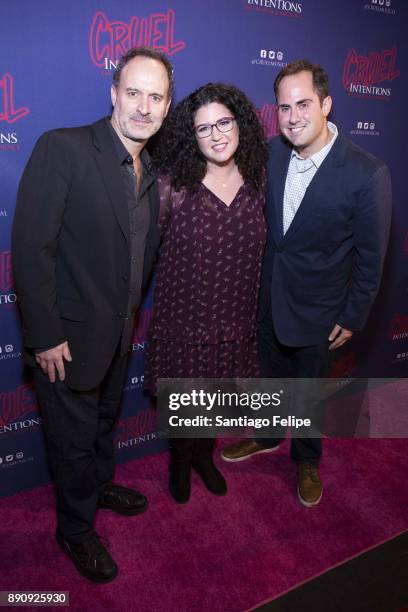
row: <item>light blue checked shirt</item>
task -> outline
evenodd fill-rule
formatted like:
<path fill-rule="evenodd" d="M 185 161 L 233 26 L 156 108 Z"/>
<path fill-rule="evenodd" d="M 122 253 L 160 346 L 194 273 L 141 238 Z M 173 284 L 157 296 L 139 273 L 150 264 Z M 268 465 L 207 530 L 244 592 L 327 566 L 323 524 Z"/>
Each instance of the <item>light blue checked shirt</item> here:
<path fill-rule="evenodd" d="M 308 186 L 313 178 L 318 169 L 331 149 L 338 135 L 338 130 L 335 124 L 328 122 L 327 124 L 328 128 L 333 135 L 333 137 L 328 144 L 309 158 L 303 159 L 294 149 L 292 152 L 285 184 L 283 210 L 283 231 L 284 235 L 290 226 L 297 211 L 300 206 Z"/>

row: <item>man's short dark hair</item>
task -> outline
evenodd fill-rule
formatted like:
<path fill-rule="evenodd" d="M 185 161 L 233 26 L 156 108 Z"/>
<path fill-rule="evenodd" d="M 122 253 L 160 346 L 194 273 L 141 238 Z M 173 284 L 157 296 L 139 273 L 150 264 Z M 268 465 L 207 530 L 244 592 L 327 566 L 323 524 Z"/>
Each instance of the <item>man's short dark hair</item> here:
<path fill-rule="evenodd" d="M 113 74 L 113 86 L 118 87 L 122 70 L 127 63 L 137 57 L 143 57 L 155 60 L 161 63 L 166 70 L 169 81 L 169 99 L 172 95 L 173 89 L 173 69 L 172 65 L 165 55 L 165 54 L 149 47 L 133 47 L 121 57 Z"/>
<path fill-rule="evenodd" d="M 281 81 L 284 77 L 297 74 L 303 71 L 310 72 L 312 76 L 313 87 L 319 98 L 321 103 L 329 94 L 329 81 L 328 76 L 324 68 L 318 64 L 313 64 L 307 59 L 303 59 L 301 60 L 297 60 L 289 64 L 278 73 L 274 83 L 274 88 L 275 96 L 277 99 L 278 88 Z"/>

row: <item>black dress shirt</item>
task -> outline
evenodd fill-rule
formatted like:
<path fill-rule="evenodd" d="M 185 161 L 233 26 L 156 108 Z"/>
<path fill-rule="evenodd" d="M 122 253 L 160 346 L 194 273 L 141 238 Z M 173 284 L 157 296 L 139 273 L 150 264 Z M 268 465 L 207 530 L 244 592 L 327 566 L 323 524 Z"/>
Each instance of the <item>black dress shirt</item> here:
<path fill-rule="evenodd" d="M 112 135 L 117 153 L 129 212 L 129 295 L 127 313 L 127 317 L 124 322 L 121 344 L 121 354 L 126 353 L 132 340 L 135 314 L 141 302 L 141 291 L 143 272 L 143 266 L 147 234 L 149 229 L 150 221 L 149 192 L 155 179 L 153 168 L 147 151 L 143 150 L 140 157 L 142 168 L 142 173 L 139 185 L 134 170 L 133 159 L 110 124 Z"/>

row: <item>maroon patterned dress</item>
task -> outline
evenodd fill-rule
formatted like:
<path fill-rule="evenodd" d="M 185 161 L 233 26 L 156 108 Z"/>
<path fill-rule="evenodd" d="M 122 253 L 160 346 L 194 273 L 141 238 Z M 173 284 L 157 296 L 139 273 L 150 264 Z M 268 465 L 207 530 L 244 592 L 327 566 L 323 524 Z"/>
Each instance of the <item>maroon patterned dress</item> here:
<path fill-rule="evenodd" d="M 175 193 L 166 177 L 160 176 L 159 181 L 160 205 L 160 227 L 164 238 L 160 253 L 145 370 L 145 385 L 150 392 L 155 393 L 157 378 L 218 378 L 255 377 L 259 375 L 256 341 L 256 314 L 262 256 L 266 237 L 266 227 L 263 214 L 265 189 L 255 192 L 246 183 L 241 187 L 229 207 L 201 183 L 195 194 L 190 194 L 184 189 Z"/>

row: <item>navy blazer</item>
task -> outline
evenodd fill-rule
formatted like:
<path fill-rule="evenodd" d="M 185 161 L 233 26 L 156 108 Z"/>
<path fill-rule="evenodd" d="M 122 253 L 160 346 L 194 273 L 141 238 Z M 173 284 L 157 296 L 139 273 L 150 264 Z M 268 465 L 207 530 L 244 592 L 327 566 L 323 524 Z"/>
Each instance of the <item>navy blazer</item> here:
<path fill-rule="evenodd" d="M 123 318 L 127 313 L 129 290 L 129 216 L 124 187 L 117 154 L 108 123 L 107 117 L 93 124 L 76 128 L 58 129 L 46 133 L 38 140 L 20 182 L 13 228 L 13 267 L 20 308 L 22 314 L 25 361 L 34 366 L 33 350 L 55 346 L 68 340 L 73 361 L 65 363 L 67 384 L 75 389 L 84 390 L 96 387 L 106 374 L 115 352 L 123 329 Z M 146 286 L 154 261 L 160 239 L 157 226 L 159 202 L 156 180 L 149 189 L 150 224 L 146 242 L 142 285 Z"/>
<path fill-rule="evenodd" d="M 336 323 L 350 330 L 359 330 L 363 327 L 379 287 L 390 228 L 391 212 L 391 187 L 389 171 L 384 163 L 339 134 L 333 146 L 310 183 L 300 206 L 287 232 L 283 236 L 283 200 L 285 183 L 292 150 L 281 137 L 276 137 L 269 144 L 268 177 L 266 214 L 268 229 L 267 245 L 263 265 L 258 319 L 262 321 L 271 306 L 274 329 L 280 342 L 289 346 L 305 346 L 323 343 Z"/>

